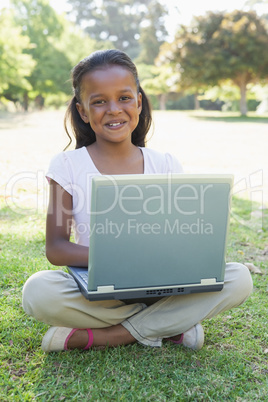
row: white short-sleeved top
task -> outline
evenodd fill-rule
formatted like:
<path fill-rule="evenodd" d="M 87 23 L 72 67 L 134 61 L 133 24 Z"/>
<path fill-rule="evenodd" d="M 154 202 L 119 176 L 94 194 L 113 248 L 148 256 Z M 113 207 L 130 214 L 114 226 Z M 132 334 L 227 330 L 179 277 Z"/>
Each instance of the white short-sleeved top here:
<path fill-rule="evenodd" d="M 91 186 L 92 177 L 101 174 L 96 167 L 89 154 L 86 147 L 83 147 L 75 150 L 62 152 L 55 156 L 51 161 L 46 177 L 52 179 L 65 189 L 68 193 L 72 195 L 73 201 L 73 226 L 75 242 L 81 245 L 88 246 L 90 230 L 89 226 L 90 216 Z M 174 156 L 168 153 L 164 154 L 151 149 L 141 147 L 144 159 L 144 174 L 179 173 L 183 172 L 182 166 Z"/>

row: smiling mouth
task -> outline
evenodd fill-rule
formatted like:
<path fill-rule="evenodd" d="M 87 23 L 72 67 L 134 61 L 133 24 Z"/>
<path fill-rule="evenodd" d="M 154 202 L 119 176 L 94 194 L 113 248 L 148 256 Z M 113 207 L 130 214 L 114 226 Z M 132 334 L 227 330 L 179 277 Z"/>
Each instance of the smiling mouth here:
<path fill-rule="evenodd" d="M 125 121 L 121 121 L 123 122 L 118 122 L 104 124 L 108 127 L 111 128 L 116 128 L 121 126 L 125 124 Z"/>

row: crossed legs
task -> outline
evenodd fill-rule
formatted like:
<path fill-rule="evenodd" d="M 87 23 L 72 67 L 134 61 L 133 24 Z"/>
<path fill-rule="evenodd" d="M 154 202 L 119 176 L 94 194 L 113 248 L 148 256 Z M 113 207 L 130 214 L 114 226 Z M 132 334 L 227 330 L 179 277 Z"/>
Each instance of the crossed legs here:
<path fill-rule="evenodd" d="M 84 348 L 88 341 L 88 333 L 83 328 L 91 328 L 93 335 L 93 346 L 114 346 L 128 344 L 137 341 L 145 345 L 154 346 L 161 346 L 163 338 L 174 337 L 187 331 L 200 321 L 215 316 L 221 312 L 237 306 L 244 302 L 252 290 L 252 281 L 248 269 L 241 264 L 231 263 L 226 265 L 226 272 L 224 289 L 220 292 L 205 293 L 166 297 L 150 306 L 140 303 L 127 305 L 121 301 L 115 300 L 96 302 L 90 302 L 82 296 L 73 278 L 68 274 L 62 271 L 41 271 L 29 278 L 24 287 L 23 294 L 23 307 L 26 313 L 45 323 L 55 326 L 73 328 L 81 328 L 81 330 L 75 331 L 68 341 L 68 348 Z"/>

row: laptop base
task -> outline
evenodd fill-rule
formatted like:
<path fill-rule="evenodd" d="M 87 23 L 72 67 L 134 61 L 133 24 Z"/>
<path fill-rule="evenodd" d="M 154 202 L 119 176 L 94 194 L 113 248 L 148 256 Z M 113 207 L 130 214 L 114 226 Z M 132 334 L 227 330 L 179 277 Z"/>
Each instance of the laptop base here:
<path fill-rule="evenodd" d="M 200 284 L 192 285 L 180 285 L 169 287 L 168 286 L 151 288 L 149 289 L 145 288 L 117 290 L 113 290 L 112 292 L 107 292 L 103 293 L 98 290 L 94 291 L 88 291 L 87 276 L 88 278 L 88 268 L 72 267 L 68 266 L 67 268 L 76 281 L 83 296 L 90 301 L 107 300 L 126 300 L 128 304 L 137 302 L 143 302 L 147 305 L 146 300 L 147 298 L 150 305 L 153 300 L 149 302 L 149 299 L 155 299 L 155 301 L 159 300 L 163 297 L 174 296 L 196 293 L 214 292 L 222 290 L 223 286 L 223 282 L 214 283 L 200 286 Z"/>

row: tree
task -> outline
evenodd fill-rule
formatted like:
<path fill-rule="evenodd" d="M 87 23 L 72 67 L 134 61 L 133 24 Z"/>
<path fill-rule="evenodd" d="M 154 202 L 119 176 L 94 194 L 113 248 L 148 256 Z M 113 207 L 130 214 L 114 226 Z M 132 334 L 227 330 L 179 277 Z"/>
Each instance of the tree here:
<path fill-rule="evenodd" d="M 160 110 L 166 110 L 166 102 L 167 96 L 170 92 L 175 91 L 176 87 L 176 79 L 177 77 L 172 70 L 170 66 L 166 65 L 159 67 L 154 66 L 150 66 L 151 74 L 151 78 L 146 78 L 142 80 L 141 84 L 143 88 L 148 95 L 156 95 L 159 101 L 159 106 Z"/>
<path fill-rule="evenodd" d="M 72 22 L 67 20 L 64 16 L 59 16 L 63 29 L 61 36 L 57 40 L 53 40 L 53 44 L 55 48 L 67 56 L 72 67 L 74 67 L 78 62 L 92 53 L 92 52 L 103 49 L 112 48 L 113 44 L 107 41 L 98 42 L 85 33 L 80 27 L 76 25 Z"/>
<path fill-rule="evenodd" d="M 268 0 L 247 0 L 245 4 L 245 6 L 251 7 L 250 8 L 251 10 L 255 10 L 259 15 L 261 14 L 263 19 L 266 20 L 266 25 L 268 22 Z"/>
<path fill-rule="evenodd" d="M 17 26 L 16 25 L 13 17 L 13 13 L 9 10 L 3 9 L 0 14 L 0 94 L 5 94 L 7 98 L 17 100 L 19 91 L 20 92 L 31 89 L 31 85 L 25 77 L 30 75 L 35 65 L 33 58 L 28 54 L 25 53 L 31 49 L 31 44 L 29 38 L 22 35 L 22 28 Z M 15 84 L 17 88 L 15 95 L 11 89 Z"/>
<path fill-rule="evenodd" d="M 22 27 L 24 35 L 30 39 L 32 46 L 28 51 L 29 55 L 35 60 L 35 67 L 27 79 L 33 89 L 31 94 L 26 90 L 24 96 L 24 106 L 27 111 L 28 105 L 28 100 L 30 94 L 35 98 L 42 99 L 47 94 L 51 93 L 70 92 L 70 86 L 68 82 L 69 74 L 72 66 L 67 56 L 56 47 L 54 43 L 58 40 L 63 32 L 63 27 L 55 11 L 49 4 L 48 0 L 12 0 L 13 7 L 17 24 Z"/>
<path fill-rule="evenodd" d="M 147 25 L 141 28 L 140 33 L 140 37 L 139 42 L 141 46 L 141 51 L 136 61 L 138 63 L 143 63 L 151 65 L 154 64 L 155 60 L 159 53 L 160 47 L 164 42 L 167 35 L 168 34 L 165 25 L 164 17 L 167 12 L 163 5 L 162 5 L 156 1 L 152 1 L 148 6 L 147 21 Z"/>
<path fill-rule="evenodd" d="M 176 36 L 175 40 L 164 53 L 160 54 L 160 59 L 169 59 L 181 75 L 182 86 L 187 87 L 205 88 L 205 86 L 212 86 L 229 79 L 240 89 L 240 110 L 242 115 L 246 115 L 247 111 L 246 96 L 248 83 L 257 83 L 268 77 L 268 33 L 264 21 L 257 16 L 255 12 L 245 12 L 237 10 L 231 13 L 208 13 L 206 16 L 196 17 L 194 23 L 191 27 L 182 27 Z"/>
<path fill-rule="evenodd" d="M 45 98 L 49 97 L 51 102 L 58 105 L 71 95 L 70 72 L 73 66 L 92 52 L 105 46 L 113 47 L 111 43 L 104 42 L 100 44 L 92 39 L 82 30 L 73 23 L 65 19 L 63 15 L 57 15 L 47 0 L 12 0 L 12 4 L 9 9 L 1 12 L 0 17 L 0 90 L 3 96 L 12 101 L 19 102 L 27 111 L 29 102 L 34 99 L 36 106 L 40 107 L 44 106 Z"/>
<path fill-rule="evenodd" d="M 170 62 L 178 77 L 177 91 L 189 94 L 193 94 L 195 99 L 195 109 L 199 109 L 199 101 L 198 97 L 210 86 L 216 85 L 218 81 L 218 71 L 216 65 L 210 65 L 207 55 L 210 52 L 209 39 L 217 27 L 219 22 L 215 14 L 213 19 L 205 19 L 201 21 L 202 17 L 199 18 L 200 27 L 196 28 L 196 20 L 194 26 L 189 26 L 181 25 L 172 43 L 164 43 L 161 48 L 156 63 L 159 66 L 165 65 Z"/>
<path fill-rule="evenodd" d="M 113 43 L 113 46 L 128 53 L 131 58 L 137 58 L 141 49 L 140 38 L 142 29 L 150 27 L 154 27 L 154 33 L 150 32 L 150 36 L 155 35 L 154 40 L 161 42 L 166 32 L 162 23 L 162 18 L 159 12 L 164 12 L 164 8 L 159 4 L 157 0 L 134 0 L 132 3 L 127 0 L 68 0 L 68 3 L 72 6 L 71 17 L 75 19 L 76 23 L 82 27 L 95 41 L 108 40 Z M 152 44 L 148 46 L 144 36 L 141 40 L 146 44 L 148 52 Z"/>

